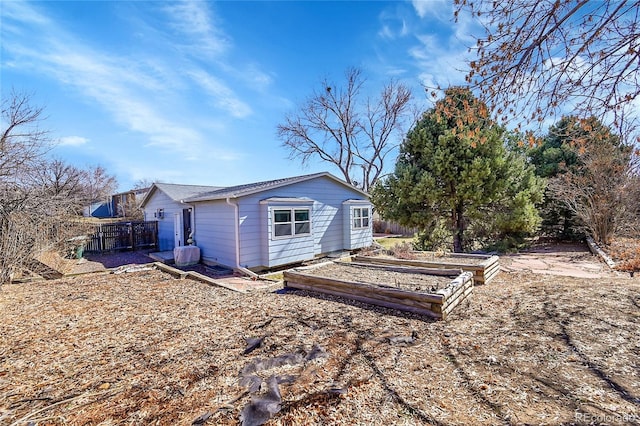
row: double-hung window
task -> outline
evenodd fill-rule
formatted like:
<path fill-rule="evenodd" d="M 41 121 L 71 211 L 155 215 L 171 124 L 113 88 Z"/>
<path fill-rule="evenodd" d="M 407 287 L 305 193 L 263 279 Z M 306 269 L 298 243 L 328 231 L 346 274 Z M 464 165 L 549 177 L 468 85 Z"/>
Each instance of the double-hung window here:
<path fill-rule="evenodd" d="M 310 209 L 306 208 L 292 208 L 290 209 L 277 209 L 273 210 L 273 231 L 274 237 L 281 237 L 307 235 L 311 234 Z"/>
<path fill-rule="evenodd" d="M 353 229 L 364 228 L 369 228 L 369 207 L 353 207 Z"/>

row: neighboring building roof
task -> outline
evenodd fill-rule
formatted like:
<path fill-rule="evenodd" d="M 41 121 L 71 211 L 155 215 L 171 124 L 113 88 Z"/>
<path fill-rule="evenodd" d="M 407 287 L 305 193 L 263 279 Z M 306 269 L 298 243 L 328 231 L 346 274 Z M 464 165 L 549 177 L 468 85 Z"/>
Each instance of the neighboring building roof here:
<path fill-rule="evenodd" d="M 83 216 L 87 217 L 106 218 L 112 217 L 111 204 L 107 202 L 96 202 L 86 206 L 83 210 Z"/>
<path fill-rule="evenodd" d="M 365 197 L 369 196 L 367 193 L 341 180 L 327 172 L 323 172 L 312 174 L 299 176 L 259 182 L 228 187 L 171 184 L 155 183 L 145 197 L 141 204 L 143 207 L 157 188 L 175 201 L 179 202 L 183 201 L 188 202 L 209 201 L 230 198 L 236 198 L 254 194 L 273 189 L 322 177 L 326 177 L 335 181 L 335 182 L 348 187 L 360 193 Z"/>
<path fill-rule="evenodd" d="M 279 179 L 235 186 L 223 188 L 202 193 L 186 198 L 185 201 L 190 202 L 218 200 L 229 198 L 237 198 L 254 194 L 273 189 L 322 177 L 327 177 L 335 181 L 340 184 L 347 186 L 361 193 L 363 196 L 368 197 L 367 193 L 339 179 L 327 172 L 323 172 L 313 174 Z"/>
<path fill-rule="evenodd" d="M 145 193 L 149 191 L 151 187 L 147 187 L 145 188 L 141 188 L 133 189 L 126 191 L 114 194 L 112 194 L 112 198 L 120 195 L 131 194 L 140 195 Z"/>

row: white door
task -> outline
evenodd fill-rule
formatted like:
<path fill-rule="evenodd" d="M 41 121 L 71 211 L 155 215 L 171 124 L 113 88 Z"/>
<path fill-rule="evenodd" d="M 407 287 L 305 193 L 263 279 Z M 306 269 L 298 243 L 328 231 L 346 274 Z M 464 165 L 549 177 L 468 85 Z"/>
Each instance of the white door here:
<path fill-rule="evenodd" d="M 174 213 L 174 247 L 178 247 L 184 245 L 183 231 L 182 218 L 182 213 Z"/>

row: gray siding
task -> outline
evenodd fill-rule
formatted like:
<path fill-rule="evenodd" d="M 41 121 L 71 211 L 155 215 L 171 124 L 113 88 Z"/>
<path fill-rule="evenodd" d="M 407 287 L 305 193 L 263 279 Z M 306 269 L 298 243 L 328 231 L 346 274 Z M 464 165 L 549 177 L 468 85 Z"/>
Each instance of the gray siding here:
<path fill-rule="evenodd" d="M 373 223 L 371 203 L 366 200 L 349 200 L 344 203 L 343 215 L 344 219 L 343 223 L 344 227 L 344 248 L 347 250 L 353 250 L 370 246 L 373 244 L 372 223 Z M 365 207 L 369 209 L 369 222 L 367 228 L 353 228 L 354 208 L 365 208 Z"/>
<path fill-rule="evenodd" d="M 158 220 L 158 248 L 160 251 L 173 250 L 175 238 L 174 222 L 174 215 L 177 213 L 182 214 L 183 209 L 191 206 L 174 201 L 163 192 L 156 189 L 147 202 L 144 208 L 144 212 L 145 220 Z M 164 216 L 160 219 L 155 218 L 154 214 L 158 209 L 164 209 Z"/>
<path fill-rule="evenodd" d="M 266 224 L 262 231 L 266 244 L 262 244 L 262 253 L 263 257 L 262 266 L 271 267 L 313 259 L 315 255 L 314 251 L 315 241 L 315 232 L 313 216 L 314 200 L 300 200 L 297 202 L 270 202 L 261 206 L 261 222 Z M 273 210 L 278 210 L 281 209 L 309 209 L 311 234 L 279 238 L 274 236 Z"/>
<path fill-rule="evenodd" d="M 269 242 L 262 237 L 263 233 L 263 224 L 261 218 L 262 216 L 260 212 L 261 206 L 258 200 L 247 203 L 246 199 L 235 200 L 239 203 L 240 261 L 240 265 L 244 267 L 251 268 L 258 266 L 265 266 L 263 263 L 264 244 Z"/>
<path fill-rule="evenodd" d="M 329 178 L 323 177 L 303 182 L 245 197 L 240 199 L 240 215 L 241 265 L 246 267 L 275 266 L 276 255 L 281 257 L 277 264 L 283 264 L 300 261 L 301 254 L 310 252 L 309 248 L 310 240 L 299 237 L 300 241 L 293 242 L 288 246 L 281 244 L 270 245 L 271 231 L 269 223 L 265 224 L 265 205 L 259 201 L 274 197 L 304 198 L 313 200 L 311 221 L 314 256 L 344 249 L 343 224 L 344 219 L 342 211 L 343 202 L 350 199 L 362 198 L 362 194 L 336 182 Z"/>
<path fill-rule="evenodd" d="M 235 230 L 234 226 L 235 216 L 234 208 L 223 201 L 196 202 L 195 213 L 195 236 L 196 244 L 201 250 L 201 255 L 203 260 L 228 266 L 235 267 Z"/>

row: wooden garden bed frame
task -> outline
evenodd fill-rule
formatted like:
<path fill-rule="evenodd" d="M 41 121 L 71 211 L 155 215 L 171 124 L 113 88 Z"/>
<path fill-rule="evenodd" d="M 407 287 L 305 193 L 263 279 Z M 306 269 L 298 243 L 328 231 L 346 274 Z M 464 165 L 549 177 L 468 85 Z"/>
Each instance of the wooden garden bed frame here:
<path fill-rule="evenodd" d="M 313 270 L 327 263 L 291 270 L 284 271 L 284 283 L 285 287 L 295 288 L 334 295 L 371 304 L 420 314 L 443 320 L 450 314 L 452 310 L 470 295 L 473 289 L 473 273 L 466 271 L 458 271 L 418 267 L 406 267 L 400 266 L 364 264 L 356 262 L 350 262 L 353 264 L 400 273 L 417 273 L 440 276 L 455 276 L 447 286 L 432 293 L 415 292 L 398 288 L 394 284 L 380 283 L 372 284 L 350 281 L 346 281 L 313 275 Z M 331 262 L 339 264 L 342 262 Z"/>
<path fill-rule="evenodd" d="M 421 253 L 431 255 L 436 253 L 428 252 L 415 252 L 417 259 L 397 259 L 381 257 L 356 255 L 353 260 L 360 263 L 407 266 L 411 266 L 427 268 L 459 269 L 473 273 L 474 284 L 487 284 L 500 273 L 499 257 L 494 255 L 463 254 L 459 253 L 450 253 L 445 257 L 459 259 L 459 261 L 453 262 L 449 260 L 440 262 L 436 259 L 432 260 L 421 260 L 419 257 Z"/>

